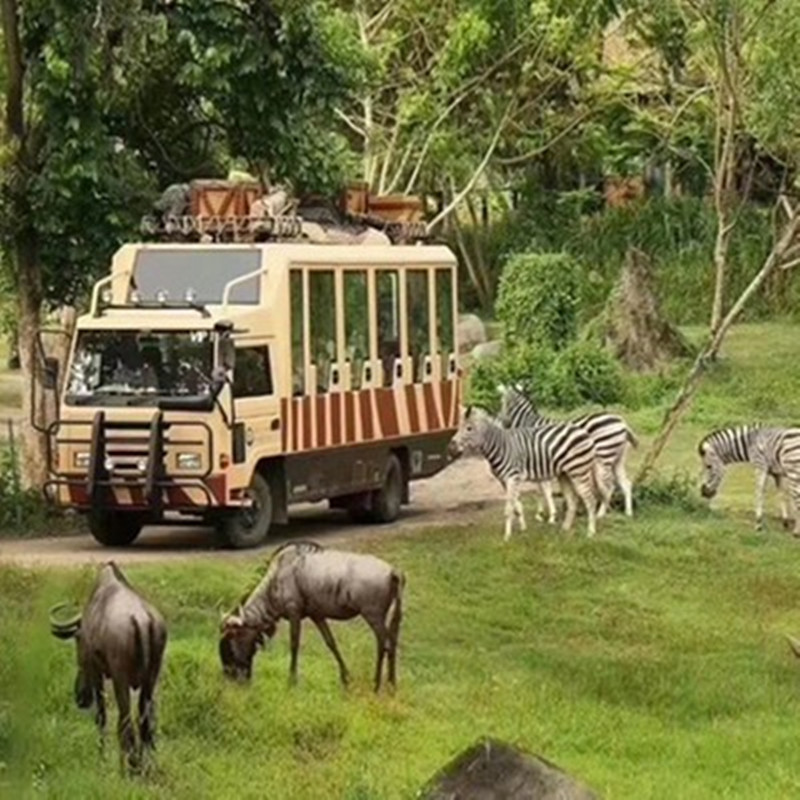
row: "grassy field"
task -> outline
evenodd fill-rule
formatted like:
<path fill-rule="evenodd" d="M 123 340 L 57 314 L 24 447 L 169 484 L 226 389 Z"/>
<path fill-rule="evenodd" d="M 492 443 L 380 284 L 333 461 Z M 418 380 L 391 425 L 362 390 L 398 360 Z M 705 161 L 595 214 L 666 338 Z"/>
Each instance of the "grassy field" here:
<path fill-rule="evenodd" d="M 298 687 L 287 689 L 288 647 L 285 627 L 271 648 L 257 658 L 254 682 L 247 689 L 225 683 L 215 654 L 219 610 L 232 604 L 259 565 L 193 561 L 180 566 L 132 566 L 127 574 L 165 614 L 171 634 L 160 692 L 159 747 L 155 766 L 146 777 L 125 780 L 118 775 L 112 726 L 105 761 L 99 759 L 93 721 L 73 706 L 74 647 L 49 637 L 46 608 L 61 598 L 84 598 L 93 577 L 89 570 L 40 572 L 0 568 L 0 773 L 0 796 L 70 798 L 343 798 L 350 800 L 409 798 L 446 761 L 483 734 L 507 739 L 561 764 L 608 798 L 790 798 L 800 793 L 797 735 L 800 712 L 800 663 L 791 658 L 782 634 L 800 631 L 800 543 L 778 529 L 773 498 L 767 534 L 752 533 L 752 473 L 744 467 L 730 473 L 715 509 L 646 506 L 632 523 L 617 516 L 602 526 L 597 539 L 565 538 L 539 526 L 503 545 L 497 514 L 479 517 L 472 527 L 384 537 L 358 545 L 391 561 L 407 572 L 406 613 L 401 637 L 399 690 L 395 697 L 370 693 L 374 643 L 363 624 L 337 625 L 336 632 L 355 682 L 348 693 L 339 688 L 335 666 L 314 629 L 305 630 Z M 755 418 L 785 422 L 800 419 L 800 371 L 796 367 L 797 328 L 777 324 L 737 328 L 712 378 L 667 452 L 666 468 L 697 472 L 696 441 L 711 426 Z M 645 440 L 656 428 L 664 409 L 652 408 L 629 415 Z"/>

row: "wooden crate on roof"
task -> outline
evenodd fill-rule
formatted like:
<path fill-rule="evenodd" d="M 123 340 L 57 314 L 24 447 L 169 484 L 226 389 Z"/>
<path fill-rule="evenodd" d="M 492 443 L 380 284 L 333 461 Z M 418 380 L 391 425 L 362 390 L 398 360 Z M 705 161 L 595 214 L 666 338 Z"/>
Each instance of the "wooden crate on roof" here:
<path fill-rule="evenodd" d="M 195 180 L 190 183 L 190 214 L 195 217 L 244 217 L 248 216 L 253 202 L 262 196 L 261 186 L 256 182 L 235 182 L 224 180 Z"/>
<path fill-rule="evenodd" d="M 344 212 L 351 217 L 377 219 L 391 223 L 406 223 L 421 222 L 424 217 L 424 203 L 422 197 L 402 194 L 378 195 L 370 193 L 368 185 L 363 182 L 355 182 L 348 185 L 345 190 L 342 204 Z"/>

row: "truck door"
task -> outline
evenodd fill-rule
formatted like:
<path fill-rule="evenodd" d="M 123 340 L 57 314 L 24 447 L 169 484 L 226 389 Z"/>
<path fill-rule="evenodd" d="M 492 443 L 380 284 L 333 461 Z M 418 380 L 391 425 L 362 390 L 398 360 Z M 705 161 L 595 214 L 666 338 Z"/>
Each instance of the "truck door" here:
<path fill-rule="evenodd" d="M 274 390 L 271 343 L 267 340 L 253 340 L 236 341 L 233 389 L 235 420 L 238 431 L 239 449 L 244 452 L 235 453 L 234 460 L 254 467 L 259 459 L 280 453 L 281 439 L 279 402 Z"/>

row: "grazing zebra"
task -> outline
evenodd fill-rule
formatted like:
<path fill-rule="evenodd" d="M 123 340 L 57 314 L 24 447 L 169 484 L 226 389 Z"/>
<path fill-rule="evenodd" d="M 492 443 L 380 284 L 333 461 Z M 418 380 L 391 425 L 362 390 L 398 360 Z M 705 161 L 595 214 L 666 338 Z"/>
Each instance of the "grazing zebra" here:
<path fill-rule="evenodd" d="M 525 530 L 526 526 L 518 486 L 523 479 L 540 483 L 558 479 L 566 498 L 567 510 L 563 524 L 563 530 L 570 530 L 574 522 L 577 493 L 586 508 L 588 519 L 588 537 L 595 534 L 596 493 L 601 485 L 598 480 L 599 468 L 592 439 L 582 430 L 569 424 L 551 424 L 532 429 L 506 429 L 484 412 L 467 408 L 460 426 L 449 447 L 451 455 L 458 456 L 467 453 L 479 453 L 486 458 L 493 474 L 506 490 L 504 541 L 511 537 L 515 517 L 519 519 L 520 529 Z"/>
<path fill-rule="evenodd" d="M 780 494 L 781 517 L 784 527 L 788 529 L 793 524 L 788 515 L 784 487 L 785 479 L 794 509 L 793 534 L 800 537 L 800 432 L 800 428 L 763 427 L 759 425 L 743 425 L 720 429 L 709 434 L 699 443 L 698 450 L 703 463 L 705 477 L 701 490 L 702 496 L 709 499 L 715 496 L 721 483 L 726 465 L 732 463 L 751 463 L 756 469 L 755 515 L 757 530 L 763 529 L 763 511 L 766 483 L 771 476 Z"/>
<path fill-rule="evenodd" d="M 606 494 L 610 495 L 615 483 L 623 492 L 625 515 L 633 517 L 632 484 L 625 470 L 625 459 L 629 445 L 636 447 L 639 442 L 622 416 L 603 412 L 598 412 L 581 416 L 568 422 L 585 431 L 594 442 L 598 459 L 602 467 L 602 479 Z M 533 428 L 558 422 L 540 415 L 532 402 L 519 386 L 500 386 L 501 410 L 500 419 L 507 428 Z M 545 500 L 552 496 L 551 489 L 543 487 Z M 548 504 L 551 514 L 553 510 Z"/>

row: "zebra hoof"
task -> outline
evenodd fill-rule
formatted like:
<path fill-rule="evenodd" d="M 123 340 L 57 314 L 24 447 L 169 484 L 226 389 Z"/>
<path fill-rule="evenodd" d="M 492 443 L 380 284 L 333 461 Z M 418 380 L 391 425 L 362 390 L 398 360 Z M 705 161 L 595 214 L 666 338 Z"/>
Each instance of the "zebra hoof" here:
<path fill-rule="evenodd" d="M 794 524 L 792 520 L 788 519 L 783 519 L 782 521 L 782 525 L 785 531 L 786 530 L 792 530 Z M 798 534 L 795 530 L 795 535 L 799 535 Z"/>

